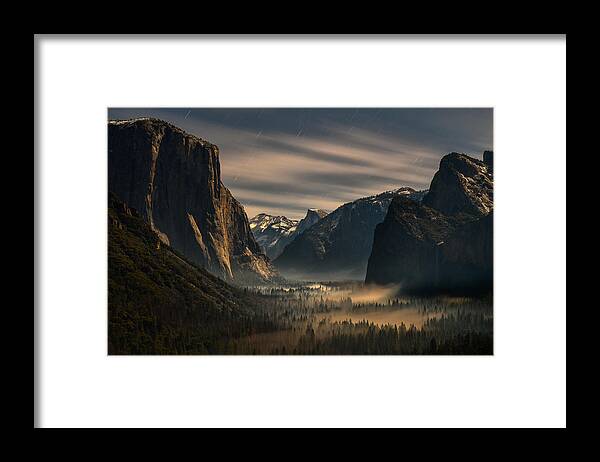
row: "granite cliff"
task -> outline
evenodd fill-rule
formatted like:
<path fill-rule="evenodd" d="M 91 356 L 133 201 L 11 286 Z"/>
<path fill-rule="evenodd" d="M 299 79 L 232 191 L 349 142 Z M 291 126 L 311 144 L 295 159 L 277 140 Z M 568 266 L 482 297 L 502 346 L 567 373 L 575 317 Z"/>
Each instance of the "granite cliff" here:
<path fill-rule="evenodd" d="M 493 279 L 493 176 L 491 164 L 492 152 L 487 150 L 484 162 L 464 154 L 452 153 L 443 157 L 429 189 L 421 203 L 405 198 L 395 198 L 389 207 L 385 220 L 375 228 L 373 245 L 367 268 L 366 283 L 400 284 L 404 292 L 426 293 L 431 292 L 459 293 L 486 292 L 492 291 Z"/>
<path fill-rule="evenodd" d="M 218 147 L 159 119 L 144 118 L 128 120 L 114 120 L 108 122 L 108 177 L 109 189 L 128 205 L 137 210 L 161 240 L 190 260 L 223 279 L 241 284 L 266 282 L 279 278 L 267 257 L 262 253 L 251 232 L 248 220 L 243 208 L 221 181 Z"/>

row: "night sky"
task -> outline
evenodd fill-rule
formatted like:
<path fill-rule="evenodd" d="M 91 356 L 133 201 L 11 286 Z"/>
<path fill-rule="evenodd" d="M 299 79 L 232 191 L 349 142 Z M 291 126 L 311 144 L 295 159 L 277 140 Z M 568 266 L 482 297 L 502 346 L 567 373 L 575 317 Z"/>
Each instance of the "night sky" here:
<path fill-rule="evenodd" d="M 220 151 L 222 181 L 244 206 L 249 218 L 261 212 L 297 219 L 302 218 L 308 208 L 319 208 L 331 211 L 346 202 L 404 186 L 425 190 L 438 167 L 440 158 L 451 151 L 463 152 L 480 159 L 484 150 L 493 149 L 493 110 L 489 108 L 433 109 L 304 109 L 198 109 L 192 108 L 170 109 L 151 109 L 115 108 L 108 111 L 109 119 L 141 117 L 156 117 L 171 123 L 218 146 Z"/>

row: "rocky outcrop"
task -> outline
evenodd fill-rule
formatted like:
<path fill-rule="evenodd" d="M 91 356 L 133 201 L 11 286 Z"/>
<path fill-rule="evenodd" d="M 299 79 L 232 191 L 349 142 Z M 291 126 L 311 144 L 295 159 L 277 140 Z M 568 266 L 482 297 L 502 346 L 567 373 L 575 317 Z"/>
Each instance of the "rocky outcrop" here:
<path fill-rule="evenodd" d="M 294 238 L 301 234 L 308 229 L 325 217 L 330 212 L 320 209 L 308 209 L 306 214 L 304 218 L 298 223 Z"/>
<path fill-rule="evenodd" d="M 447 216 L 431 208 L 413 201 L 398 198 L 394 200 L 390 206 L 384 222 L 376 227 L 373 247 L 368 266 L 365 282 L 381 284 L 400 283 L 403 293 L 428 293 L 437 292 L 456 293 L 491 291 L 492 271 L 493 223 L 492 214 L 479 218 L 463 215 Z"/>
<path fill-rule="evenodd" d="M 365 282 L 381 284 L 402 283 L 404 289 L 421 289 L 430 284 L 436 270 L 436 260 L 437 248 L 457 226 L 456 221 L 433 209 L 409 199 L 397 198 L 391 203 L 384 221 L 376 227 L 372 251 L 369 260 Z"/>
<path fill-rule="evenodd" d="M 265 213 L 261 213 L 257 215 L 250 220 L 250 227 L 256 240 L 265 254 L 272 260 L 278 257 L 289 243 L 329 213 L 318 209 L 309 209 L 305 217 L 301 220 L 291 220 L 284 216 L 273 216 Z"/>
<path fill-rule="evenodd" d="M 429 190 L 423 199 L 423 204 L 448 215 L 453 215 L 461 213 L 479 216 L 487 215 L 493 209 L 493 179 L 491 168 L 484 162 L 463 154 L 453 152 L 443 157 L 440 162 L 439 169 L 433 177 Z"/>
<path fill-rule="evenodd" d="M 268 281 L 278 277 L 266 256 L 262 253 L 251 232 L 244 209 L 221 182 L 218 147 L 159 119 L 146 118 L 142 119 L 108 121 L 108 175 L 109 189 L 130 206 L 137 209 L 161 239 L 190 260 L 223 279 L 240 283 L 254 283 Z"/>
<path fill-rule="evenodd" d="M 284 276 L 295 279 L 318 279 L 322 280 L 363 279 L 366 272 L 368 259 L 372 249 L 374 229 L 385 217 L 389 205 L 393 198 L 401 195 L 418 197 L 420 193 L 410 188 L 400 188 L 400 189 L 361 199 L 343 205 L 323 218 L 300 235 L 287 246 L 279 257 L 273 261 L 275 266 Z"/>
<path fill-rule="evenodd" d="M 398 283 L 405 293 L 467 293 L 492 291 L 493 282 L 493 200 L 492 196 L 493 176 L 490 168 L 482 162 L 462 154 L 453 153 L 444 157 L 427 193 L 421 203 L 403 198 L 394 199 L 383 222 L 376 227 L 372 252 L 369 258 L 365 282 L 383 284 Z"/>

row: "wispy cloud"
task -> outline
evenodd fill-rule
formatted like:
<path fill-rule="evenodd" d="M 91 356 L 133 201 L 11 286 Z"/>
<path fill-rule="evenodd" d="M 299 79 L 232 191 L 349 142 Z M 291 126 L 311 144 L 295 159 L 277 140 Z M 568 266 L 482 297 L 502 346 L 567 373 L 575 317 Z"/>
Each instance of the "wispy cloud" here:
<path fill-rule="evenodd" d="M 307 208 L 334 209 L 345 202 L 402 186 L 408 186 L 418 189 L 427 188 L 442 156 L 454 150 L 480 157 L 483 150 L 492 148 L 492 109 L 294 109 L 111 109 L 108 115 L 112 118 L 151 116 L 166 120 L 219 146 L 223 182 L 243 205 L 250 217 L 260 212 L 285 215 L 291 218 L 302 218 Z"/>

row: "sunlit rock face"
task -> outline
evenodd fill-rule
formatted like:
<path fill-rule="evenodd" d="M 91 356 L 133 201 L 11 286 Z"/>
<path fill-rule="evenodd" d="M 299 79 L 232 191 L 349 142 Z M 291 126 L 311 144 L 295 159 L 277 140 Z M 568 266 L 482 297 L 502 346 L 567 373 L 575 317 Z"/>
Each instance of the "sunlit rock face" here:
<path fill-rule="evenodd" d="M 366 282 L 382 284 L 399 283 L 404 292 L 422 293 L 433 292 L 458 293 L 491 292 L 493 284 L 493 178 L 491 167 L 485 163 L 462 154 L 452 153 L 441 159 L 439 170 L 434 177 L 429 191 L 420 203 L 404 198 L 394 199 L 383 222 L 376 227 L 372 251 L 368 263 Z"/>
<path fill-rule="evenodd" d="M 268 281 L 278 276 L 267 258 L 261 251 L 252 234 L 244 209 L 221 182 L 218 147 L 161 120 L 146 118 L 142 119 L 112 121 L 108 122 L 108 165 L 109 189 L 130 206 L 138 210 L 164 243 L 168 244 L 191 260 L 223 279 L 241 283 L 256 283 Z"/>
<path fill-rule="evenodd" d="M 283 253 L 273 262 L 276 267 L 284 276 L 291 278 L 335 280 L 352 279 L 364 279 L 368 260 L 371 251 L 375 226 L 384 219 L 389 205 L 395 196 L 412 196 L 418 201 L 423 194 L 410 188 L 401 188 L 377 195 L 359 199 L 341 206 L 323 218 L 300 235 L 284 249 Z"/>

